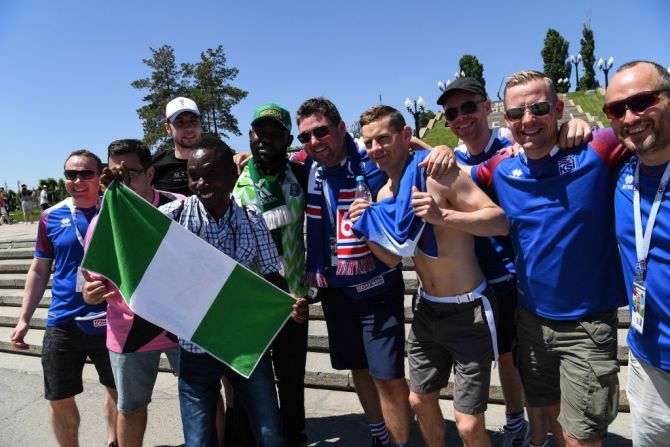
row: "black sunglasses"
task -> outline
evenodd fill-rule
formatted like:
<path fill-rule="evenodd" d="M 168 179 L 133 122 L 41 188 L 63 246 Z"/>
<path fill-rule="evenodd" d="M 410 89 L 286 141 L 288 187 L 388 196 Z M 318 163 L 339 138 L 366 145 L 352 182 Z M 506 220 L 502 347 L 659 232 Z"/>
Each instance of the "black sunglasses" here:
<path fill-rule="evenodd" d="M 524 115 L 526 110 L 530 111 L 532 115 L 538 117 L 547 115 L 551 111 L 552 104 L 545 101 L 540 102 L 525 106 L 516 108 L 506 109 L 505 114 L 506 118 L 511 121 L 516 121 L 522 119 Z"/>
<path fill-rule="evenodd" d="M 310 142 L 312 135 L 318 139 L 322 138 L 329 134 L 329 125 L 324 125 L 315 128 L 310 131 L 303 132 L 298 135 L 297 138 L 302 144 L 306 144 Z"/>
<path fill-rule="evenodd" d="M 486 101 L 486 98 L 476 101 L 469 100 L 463 103 L 460 106 L 456 107 L 447 108 L 444 112 L 447 122 L 455 120 L 460 114 L 473 114 L 477 109 L 477 105 L 482 103 Z M 445 127 L 448 127 L 448 125 L 445 121 Z"/>
<path fill-rule="evenodd" d="M 650 107 L 658 103 L 662 92 L 670 91 L 669 89 L 659 89 L 661 90 L 642 92 L 631 96 L 622 100 L 611 102 L 604 105 L 602 110 L 610 120 L 615 119 L 621 119 L 625 114 L 626 110 L 629 110 L 634 113 L 638 114 L 643 112 Z"/>
<path fill-rule="evenodd" d="M 74 181 L 78 176 L 82 180 L 89 180 L 93 178 L 96 174 L 96 172 L 91 170 L 64 170 L 64 176 L 67 180 Z"/>

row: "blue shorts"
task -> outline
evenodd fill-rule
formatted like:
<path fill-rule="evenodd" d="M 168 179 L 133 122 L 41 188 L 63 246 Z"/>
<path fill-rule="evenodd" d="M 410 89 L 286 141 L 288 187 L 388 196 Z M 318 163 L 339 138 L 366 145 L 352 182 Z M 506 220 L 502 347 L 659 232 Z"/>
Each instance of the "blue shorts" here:
<path fill-rule="evenodd" d="M 174 372 L 176 371 L 179 363 L 179 347 L 167 349 L 137 352 L 119 353 L 109 351 L 112 370 L 116 384 L 118 395 L 117 408 L 120 413 L 125 414 L 134 412 L 146 406 L 150 403 L 159 368 L 160 355 L 164 351 Z"/>
<path fill-rule="evenodd" d="M 320 288 L 318 296 L 321 300 L 328 331 L 330 356 L 332 367 L 339 370 L 368 369 L 371 376 L 381 380 L 392 380 L 404 377 L 404 347 L 405 343 L 404 316 L 404 282 L 400 279 L 395 285 L 376 296 L 366 299 L 356 300 L 349 297 L 339 288 Z"/>

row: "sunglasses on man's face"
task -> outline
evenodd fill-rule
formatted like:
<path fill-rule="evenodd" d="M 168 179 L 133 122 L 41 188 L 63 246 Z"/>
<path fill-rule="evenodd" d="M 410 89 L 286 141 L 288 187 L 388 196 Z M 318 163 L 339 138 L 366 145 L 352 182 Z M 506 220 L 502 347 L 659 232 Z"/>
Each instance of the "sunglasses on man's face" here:
<path fill-rule="evenodd" d="M 629 110 L 634 113 L 638 114 L 643 112 L 652 106 L 658 103 L 660 99 L 660 94 L 670 90 L 666 89 L 659 89 L 661 90 L 642 92 L 631 96 L 622 100 L 610 102 L 603 106 L 603 111 L 610 120 L 615 119 L 621 119 L 625 114 L 626 110 Z"/>
<path fill-rule="evenodd" d="M 486 101 L 485 98 L 478 101 L 474 101 L 472 100 L 464 102 L 460 106 L 456 107 L 447 108 L 444 112 L 446 120 L 445 127 L 448 127 L 448 122 L 456 119 L 460 114 L 467 115 L 475 113 L 477 109 L 477 105 L 482 103 Z"/>
<path fill-rule="evenodd" d="M 298 135 L 297 138 L 302 144 L 306 144 L 311 141 L 312 135 L 318 139 L 322 138 L 329 134 L 329 125 L 324 125 L 315 128 L 310 131 L 303 132 Z"/>
<path fill-rule="evenodd" d="M 96 176 L 96 172 L 91 170 L 64 170 L 64 176 L 67 180 L 74 181 L 78 178 L 82 180 L 89 180 Z"/>
<path fill-rule="evenodd" d="M 522 107 L 506 109 L 505 114 L 506 118 L 511 121 L 518 121 L 524 117 L 526 109 L 530 111 L 533 116 L 539 117 L 547 115 L 551 111 L 552 104 L 545 101 L 540 102 L 529 105 Z"/>

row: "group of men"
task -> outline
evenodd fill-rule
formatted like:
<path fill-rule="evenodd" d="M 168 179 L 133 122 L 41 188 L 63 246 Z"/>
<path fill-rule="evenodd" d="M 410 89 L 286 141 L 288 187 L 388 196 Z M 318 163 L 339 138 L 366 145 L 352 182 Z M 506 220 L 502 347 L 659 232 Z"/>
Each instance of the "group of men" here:
<path fill-rule="evenodd" d="M 486 118 L 491 104 L 482 85 L 472 78 L 458 78 L 439 97 L 449 127 L 464 143 L 453 152 L 448 148 L 420 151 L 400 112 L 388 106 L 375 106 L 360 115 L 362 145 L 349 135 L 335 105 L 323 97 L 306 100 L 296 112 L 298 138 L 308 156 L 304 165 L 288 161 L 292 125 L 289 112 L 272 102 L 256 108 L 249 132 L 251 156 L 238 177 L 230 148 L 215 136 L 202 135 L 199 109 L 189 98 L 176 98 L 167 105 L 165 126 L 176 147 L 151 159 L 148 148 L 138 140 L 118 140 L 109 145 L 108 168 L 138 194 L 192 232 L 294 296 L 296 310 L 250 378 L 243 379 L 189 340 L 179 340 L 133 313 L 112 284 L 78 269 L 99 205 L 100 159 L 88 151 L 74 151 L 65 162 L 65 186 L 71 198 L 44 211 L 40 220 L 35 258 L 28 274 L 20 320 L 10 338 L 18 348 L 27 348 L 24 338 L 53 266 L 52 300 L 43 347 L 45 390 L 55 435 L 61 445 L 76 445 L 79 419 L 74 396 L 82 391 L 81 370 L 87 355 L 93 360 L 106 390 L 108 444 L 141 445 L 160 353 L 165 352 L 178 373 L 180 405 L 186 445 L 219 445 L 216 418 L 222 376 L 227 378 L 242 409 L 232 420 L 247 419 L 257 445 L 297 447 L 306 444 L 303 385 L 307 344 L 306 297 L 311 286 L 322 306 L 328 329 L 332 367 L 350 371 L 371 431 L 372 446 L 408 445 L 412 409 L 427 446 L 443 446 L 445 427 L 438 396 L 454 370 L 454 412 L 458 431 L 466 446 L 491 445 L 485 426 L 492 363 L 497 362 L 506 407 L 505 446 L 547 446 L 549 429 L 556 445 L 599 446 L 618 410 L 617 309 L 629 302 L 631 310 L 628 398 L 635 446 L 670 445 L 670 309 L 662 288 L 669 275 L 670 227 L 657 214 L 670 211 L 665 187 L 670 173 L 670 74 L 658 64 L 637 60 L 620 67 L 609 85 L 604 109 L 614 130 L 590 130 L 584 122 L 572 121 L 558 131 L 564 107 L 550 79 L 535 70 L 512 74 L 505 88 L 505 129 L 490 129 Z M 400 267 L 403 256 L 412 256 L 420 283 L 411 331 L 405 344 L 404 285 Z M 362 176 L 372 193 L 372 202 L 355 198 L 356 178 Z M 93 328 L 106 308 L 106 336 Z M 405 376 L 405 350 L 409 364 L 409 388 Z M 448 167 L 454 153 L 460 167 Z M 521 149 L 499 152 L 515 143 Z"/>

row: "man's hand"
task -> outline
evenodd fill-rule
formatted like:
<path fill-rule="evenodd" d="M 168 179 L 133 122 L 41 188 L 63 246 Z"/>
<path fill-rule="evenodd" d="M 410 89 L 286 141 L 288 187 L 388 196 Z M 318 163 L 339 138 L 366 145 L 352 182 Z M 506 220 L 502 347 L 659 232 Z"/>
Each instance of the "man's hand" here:
<path fill-rule="evenodd" d="M 562 149 L 571 149 L 581 144 L 590 142 L 593 138 L 591 126 L 583 120 L 573 118 L 562 125 L 559 131 L 559 147 Z"/>
<path fill-rule="evenodd" d="M 114 291 L 109 291 L 105 282 L 93 279 L 87 271 L 82 270 L 82 275 L 86 281 L 83 287 L 82 293 L 84 300 L 87 304 L 96 305 L 110 298 L 114 295 Z"/>
<path fill-rule="evenodd" d="M 22 350 L 26 350 L 30 348 L 29 344 L 25 343 L 24 339 L 29 329 L 29 322 L 19 320 L 16 326 L 10 335 L 10 340 L 15 348 Z"/>
<path fill-rule="evenodd" d="M 497 151 L 496 154 L 501 155 L 507 155 L 510 157 L 516 157 L 522 148 L 518 143 L 514 143 L 513 145 L 502 148 Z"/>
<path fill-rule="evenodd" d="M 233 160 L 237 168 L 238 175 L 241 175 L 243 169 L 246 165 L 248 162 L 249 158 L 251 158 L 251 153 L 249 152 L 241 152 L 234 155 Z"/>
<path fill-rule="evenodd" d="M 355 199 L 352 203 L 350 207 L 348 212 L 348 216 L 353 225 L 366 209 L 372 205 L 366 200 L 362 199 Z"/>
<path fill-rule="evenodd" d="M 122 161 L 120 168 L 111 169 L 109 168 L 104 168 L 100 177 L 100 189 L 104 192 L 112 181 L 116 180 L 125 184 L 125 185 L 129 185 L 131 180 L 129 173 L 127 169 L 124 161 Z"/>
<path fill-rule="evenodd" d="M 442 210 L 437 205 L 433 197 L 428 193 L 419 191 L 414 185 L 412 188 L 412 206 L 416 215 L 422 218 L 427 222 L 434 225 L 441 225 L 444 223 L 443 219 Z"/>
<path fill-rule="evenodd" d="M 294 294 L 290 294 L 296 301 L 293 305 L 293 310 L 291 314 L 291 319 L 298 323 L 303 323 L 308 320 L 309 312 L 309 307 L 308 309 L 309 302 L 304 298 Z"/>
<path fill-rule="evenodd" d="M 430 153 L 418 166 L 426 169 L 426 174 L 435 179 L 437 179 L 441 177 L 451 169 L 457 165 L 453 149 L 452 149 L 445 145 L 441 145 L 433 148 Z"/>

